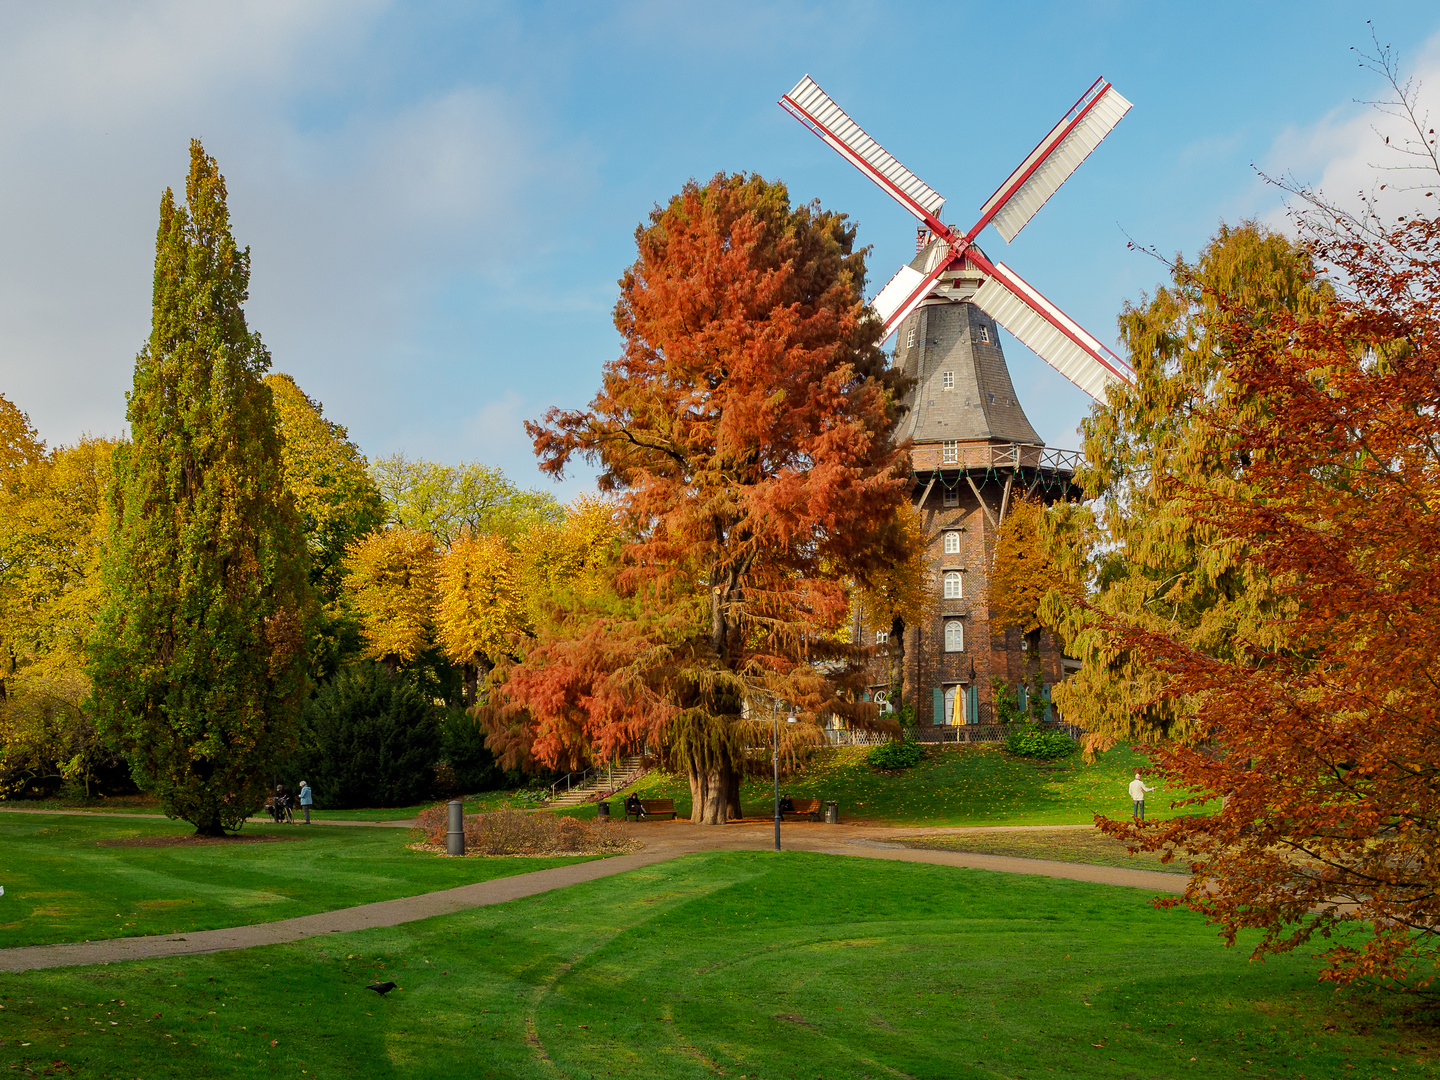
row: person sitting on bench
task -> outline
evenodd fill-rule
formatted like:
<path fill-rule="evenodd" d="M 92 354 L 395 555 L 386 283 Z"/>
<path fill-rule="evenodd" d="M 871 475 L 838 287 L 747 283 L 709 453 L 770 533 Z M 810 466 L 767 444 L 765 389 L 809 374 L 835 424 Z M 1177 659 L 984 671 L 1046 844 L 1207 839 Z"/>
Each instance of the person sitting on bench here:
<path fill-rule="evenodd" d="M 637 795 L 632 793 L 627 799 L 625 806 L 625 813 L 626 817 L 632 814 L 636 815 L 640 819 L 645 818 L 645 812 L 642 804 Z"/>
<path fill-rule="evenodd" d="M 782 796 L 779 805 L 780 813 L 795 812 L 794 804 L 792 798 L 788 796 Z"/>

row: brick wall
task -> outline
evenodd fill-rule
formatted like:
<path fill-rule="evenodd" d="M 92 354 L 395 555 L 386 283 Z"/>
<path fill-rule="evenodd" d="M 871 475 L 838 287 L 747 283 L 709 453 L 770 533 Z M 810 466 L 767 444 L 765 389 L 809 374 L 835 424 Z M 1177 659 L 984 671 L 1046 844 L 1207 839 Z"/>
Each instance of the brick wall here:
<path fill-rule="evenodd" d="M 1023 648 L 1019 629 L 991 632 L 987 602 L 989 573 L 997 531 L 964 477 L 948 477 L 951 505 L 947 505 L 945 484 L 937 480 L 921 507 L 922 520 L 929 542 L 927 551 L 936 602 L 935 615 L 921 626 L 907 628 L 904 701 L 914 706 L 918 725 L 933 724 L 933 688 L 973 684 L 977 687 L 982 723 L 994 720 L 992 679 L 998 677 L 1011 687 L 1027 679 L 1032 655 Z M 1039 651 L 1044 682 L 1053 685 L 1063 679 L 1062 653 L 1052 634 L 1041 633 Z M 1004 476 L 971 476 L 997 519 L 1004 488 Z M 953 652 L 945 649 L 945 624 L 954 619 L 963 625 L 963 651 Z M 871 664 L 872 688 L 889 688 L 889 664 L 882 655 Z M 943 580 L 946 572 L 960 572 L 963 597 L 949 600 L 943 598 Z M 858 641 L 874 643 L 876 631 L 889 628 L 857 624 Z M 959 551 L 948 555 L 944 550 L 945 533 L 957 534 Z M 927 461 L 935 447 L 916 447 L 917 466 L 923 454 Z M 914 497 L 919 498 L 925 485 L 918 485 Z"/>

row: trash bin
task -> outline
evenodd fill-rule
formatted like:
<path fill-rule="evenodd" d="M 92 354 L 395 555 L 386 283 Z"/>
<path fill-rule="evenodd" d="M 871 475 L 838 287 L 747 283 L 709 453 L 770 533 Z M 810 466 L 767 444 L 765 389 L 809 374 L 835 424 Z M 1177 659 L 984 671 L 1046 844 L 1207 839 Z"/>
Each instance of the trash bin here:
<path fill-rule="evenodd" d="M 610 821 L 610 808 L 609 803 L 605 801 L 597 802 L 597 821 L 606 822 Z"/>
<path fill-rule="evenodd" d="M 465 842 L 463 818 L 463 801 L 449 801 L 448 806 L 448 825 L 446 841 L 447 856 L 463 856 L 465 852 Z"/>
<path fill-rule="evenodd" d="M 828 800 L 825 805 L 825 821 L 829 824 L 838 824 L 838 802 L 835 800 Z"/>

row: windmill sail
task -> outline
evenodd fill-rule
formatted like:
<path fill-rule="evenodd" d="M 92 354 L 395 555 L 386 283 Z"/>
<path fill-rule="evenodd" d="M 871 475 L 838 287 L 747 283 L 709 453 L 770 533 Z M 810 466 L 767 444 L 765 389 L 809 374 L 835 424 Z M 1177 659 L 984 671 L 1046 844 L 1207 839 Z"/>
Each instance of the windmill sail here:
<path fill-rule="evenodd" d="M 936 217 L 945 200 L 862 130 L 807 74 L 779 103 L 890 194 L 916 217 L 947 233 Z"/>
<path fill-rule="evenodd" d="M 981 208 L 981 218 L 969 235 L 972 240 L 987 223 L 992 223 L 1008 243 L 1027 224 L 1050 197 L 1114 128 L 1133 106 L 1101 78 L 1092 86 Z"/>
<path fill-rule="evenodd" d="M 872 300 L 872 307 L 885 326 L 887 337 L 931 291 L 937 281 L 950 264 L 950 259 L 940 258 L 929 273 L 923 273 L 910 265 L 903 266 Z"/>
<path fill-rule="evenodd" d="M 1125 362 L 1085 331 L 1003 263 L 989 264 L 972 249 L 966 255 L 988 275 L 971 300 L 1024 344 L 1092 398 L 1104 401 L 1109 384 L 1117 381 L 1131 382 L 1134 374 Z"/>

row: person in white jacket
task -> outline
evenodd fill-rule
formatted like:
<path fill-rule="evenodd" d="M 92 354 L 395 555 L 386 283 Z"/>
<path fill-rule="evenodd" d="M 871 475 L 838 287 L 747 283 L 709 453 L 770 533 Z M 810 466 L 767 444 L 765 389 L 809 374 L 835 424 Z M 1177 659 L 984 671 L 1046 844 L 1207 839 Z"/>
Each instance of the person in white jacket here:
<path fill-rule="evenodd" d="M 1133 803 L 1133 814 L 1135 819 L 1139 821 L 1145 821 L 1145 793 L 1156 789 L 1144 784 L 1138 771 L 1136 771 L 1133 781 L 1129 785 L 1129 793 Z"/>

